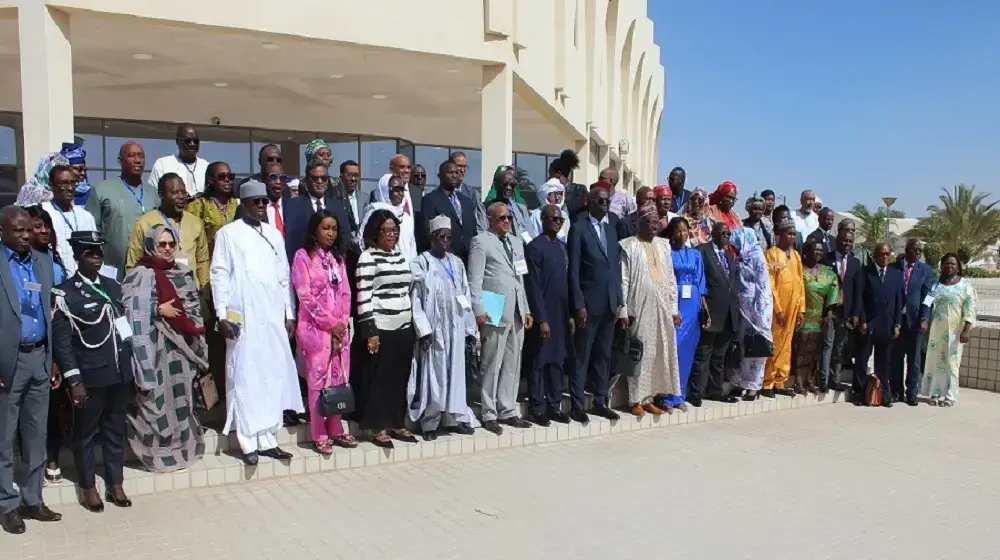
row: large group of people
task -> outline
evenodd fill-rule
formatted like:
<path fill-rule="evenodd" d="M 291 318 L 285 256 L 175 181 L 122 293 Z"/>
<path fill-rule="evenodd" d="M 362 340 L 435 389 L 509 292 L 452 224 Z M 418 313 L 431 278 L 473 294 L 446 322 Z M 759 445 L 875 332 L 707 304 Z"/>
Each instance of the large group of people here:
<path fill-rule="evenodd" d="M 369 198 L 361 195 L 358 162 L 335 162 L 322 139 L 309 143 L 304 177 L 286 176 L 279 147 L 270 144 L 259 151 L 259 173 L 238 183 L 228 164 L 200 159 L 198 130 L 186 124 L 177 128 L 177 153 L 155 161 L 147 184 L 144 148 L 133 140 L 120 147 L 121 175 L 92 186 L 87 182 L 84 150 L 73 143 L 43 158 L 13 205 L 2 210 L 2 241 L 8 264 L 0 272 L 10 305 L 0 307 L 0 526 L 9 533 L 23 533 L 26 519 L 57 522 L 61 517 L 42 503 L 42 484 L 61 480 L 59 448 L 68 439 L 87 510 L 131 506 L 121 482 L 126 450 L 153 473 L 184 469 L 199 460 L 203 431 L 200 415 L 224 394 L 224 434 L 234 430 L 246 465 L 293 457 L 278 446 L 277 430 L 307 418 L 314 449 L 324 455 L 359 444 L 344 422 L 351 419 L 365 439 L 382 448 L 484 429 L 499 435 L 506 429 L 620 417 L 610 406 L 613 386 L 624 376 L 630 415 L 668 415 L 712 400 L 726 402 L 847 390 L 841 374 L 850 368 L 856 404 L 917 404 L 918 394 L 945 408 L 957 402 L 960 356 L 975 318 L 975 292 L 956 254 L 944 255 L 937 273 L 923 261 L 921 243 L 911 239 L 897 261 L 884 243 L 871 253 L 855 246 L 856 224 L 847 218 L 834 227 L 834 213 L 807 190 L 797 210 L 776 205 L 772 190 L 746 197 L 741 216 L 737 184 L 726 180 L 711 192 L 686 188 L 686 172 L 675 167 L 664 184 L 627 193 L 610 167 L 589 187 L 571 181 L 580 161 L 571 149 L 552 160 L 535 209 L 528 208 L 513 166 L 498 166 L 485 197 L 465 183 L 466 156 L 457 152 L 437 167 L 439 187 L 426 189 L 426 169 L 397 154 Z M 93 450 L 98 434 L 103 442 L 105 496 L 97 491 Z M 528 377 L 528 414 L 522 419 L 517 404 L 521 377 Z M 15 489 L 15 441 L 23 467 Z M 568 385 L 570 407 L 561 406 Z"/>

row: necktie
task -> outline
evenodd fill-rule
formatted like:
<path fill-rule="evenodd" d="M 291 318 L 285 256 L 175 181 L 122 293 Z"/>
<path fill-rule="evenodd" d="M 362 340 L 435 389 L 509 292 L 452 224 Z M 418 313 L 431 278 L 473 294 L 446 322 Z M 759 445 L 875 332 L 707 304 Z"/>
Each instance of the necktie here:
<path fill-rule="evenodd" d="M 316 212 L 323 210 L 323 201 L 321 198 L 317 198 L 319 199 L 316 199 Z"/>
<path fill-rule="evenodd" d="M 513 262 L 513 257 L 512 248 L 509 240 L 506 236 L 502 236 L 501 240 L 504 246 L 505 251 L 509 259 Z"/>
<path fill-rule="evenodd" d="M 838 267 L 840 279 L 843 281 L 846 275 L 846 256 L 840 256 Z"/>
<path fill-rule="evenodd" d="M 880 281 L 884 281 L 885 268 L 879 268 L 879 277 Z"/>
<path fill-rule="evenodd" d="M 282 217 L 278 202 L 271 202 L 275 217 L 274 222 L 275 227 L 276 227 L 283 237 L 285 232 Z"/>
<path fill-rule="evenodd" d="M 722 268 L 728 277 L 729 271 L 729 267 L 728 262 L 726 258 L 724 250 L 718 250 L 718 255 Z"/>
<path fill-rule="evenodd" d="M 456 193 L 453 192 L 449 197 L 452 205 L 457 216 L 459 224 L 463 223 L 462 222 L 462 209 L 461 204 L 458 198 Z"/>
<path fill-rule="evenodd" d="M 606 235 L 605 229 L 603 223 L 598 222 L 597 226 L 598 236 L 602 251 L 606 254 L 607 250 Z"/>
<path fill-rule="evenodd" d="M 909 289 L 910 280 L 913 266 L 912 264 L 908 264 L 906 269 L 905 280 L 905 292 L 908 293 Z"/>

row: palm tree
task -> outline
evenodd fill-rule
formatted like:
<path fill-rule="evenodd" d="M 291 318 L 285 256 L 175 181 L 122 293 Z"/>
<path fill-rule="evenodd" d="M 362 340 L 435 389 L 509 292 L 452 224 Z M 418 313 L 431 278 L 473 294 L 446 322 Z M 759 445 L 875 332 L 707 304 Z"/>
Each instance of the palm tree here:
<path fill-rule="evenodd" d="M 892 210 L 888 212 L 885 206 L 878 207 L 876 211 L 872 213 L 863 203 L 857 203 L 852 207 L 851 212 L 857 220 L 857 237 L 862 240 L 860 244 L 873 253 L 877 244 L 888 241 L 891 247 L 896 246 L 899 235 L 890 231 L 891 220 L 906 218 L 905 214 L 897 210 Z"/>
<path fill-rule="evenodd" d="M 940 256 L 948 252 L 956 252 L 964 263 L 985 257 L 989 250 L 1000 238 L 1000 200 L 989 201 L 991 192 L 977 192 L 974 185 L 958 184 L 950 190 L 942 188 L 943 193 L 939 197 L 940 204 L 927 206 L 928 215 L 917 222 L 911 233 L 925 242 L 928 262 L 935 264 L 931 259 L 932 255 Z"/>

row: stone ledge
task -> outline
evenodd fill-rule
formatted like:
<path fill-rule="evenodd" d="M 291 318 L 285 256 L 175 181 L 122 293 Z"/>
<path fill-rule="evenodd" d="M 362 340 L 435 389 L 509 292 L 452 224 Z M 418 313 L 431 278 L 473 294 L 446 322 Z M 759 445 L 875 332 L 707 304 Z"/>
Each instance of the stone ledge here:
<path fill-rule="evenodd" d="M 323 456 L 312 450 L 307 426 L 279 430 L 278 441 L 295 456 L 288 462 L 280 462 L 262 457 L 258 465 L 251 467 L 244 466 L 233 440 L 211 430 L 205 434 L 206 453 L 203 459 L 189 469 L 173 473 L 154 474 L 130 465 L 126 465 L 124 487 L 131 498 L 141 500 L 142 496 L 192 488 L 238 484 L 258 480 L 349 469 L 367 468 L 384 464 L 494 451 L 499 449 L 521 447 L 649 429 L 735 418 L 841 402 L 846 400 L 848 393 L 831 393 L 818 396 L 781 397 L 729 404 L 706 401 L 701 408 L 691 407 L 689 411 L 655 417 L 648 415 L 640 419 L 623 412 L 620 420 L 613 422 L 592 416 L 587 426 L 576 423 L 519 429 L 505 427 L 503 435 L 497 436 L 480 428 L 471 436 L 452 435 L 441 437 L 437 441 L 412 444 L 395 443 L 395 450 L 383 450 L 365 441 L 352 450 L 338 448 L 332 456 Z M 48 505 L 73 505 L 79 503 L 74 472 L 64 469 L 67 480 L 57 485 L 47 485 L 42 492 Z M 103 496 L 105 484 L 98 474 L 98 488 Z"/>

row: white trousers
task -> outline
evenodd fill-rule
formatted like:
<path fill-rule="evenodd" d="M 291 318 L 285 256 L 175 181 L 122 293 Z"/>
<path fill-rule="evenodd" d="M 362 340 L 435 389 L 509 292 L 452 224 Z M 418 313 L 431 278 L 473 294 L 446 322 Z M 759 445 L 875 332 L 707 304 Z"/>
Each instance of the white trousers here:
<path fill-rule="evenodd" d="M 280 425 L 267 430 L 262 431 L 255 434 L 245 435 L 241 433 L 237 432 L 237 437 L 241 450 L 246 454 L 272 449 L 277 447 L 276 435 Z"/>

